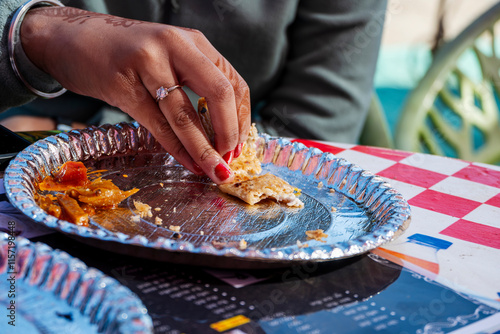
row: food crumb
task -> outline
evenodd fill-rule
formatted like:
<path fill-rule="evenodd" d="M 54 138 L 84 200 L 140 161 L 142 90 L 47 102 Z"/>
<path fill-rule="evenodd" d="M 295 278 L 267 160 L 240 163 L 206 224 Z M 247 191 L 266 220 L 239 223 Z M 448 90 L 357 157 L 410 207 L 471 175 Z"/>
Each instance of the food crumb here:
<path fill-rule="evenodd" d="M 297 246 L 300 248 L 306 248 L 310 246 L 306 243 L 303 243 L 299 241 L 301 240 L 297 240 Z"/>
<path fill-rule="evenodd" d="M 335 193 L 335 189 L 331 188 L 330 188 L 329 192 L 331 193 Z"/>
<path fill-rule="evenodd" d="M 127 174 L 123 174 L 123 177 L 126 178 L 129 176 Z"/>
<path fill-rule="evenodd" d="M 173 238 L 175 239 L 179 239 L 182 238 L 182 234 L 176 232 L 176 233 L 173 234 Z"/>
<path fill-rule="evenodd" d="M 200 235 L 204 235 L 204 231 L 200 231 Z"/>
<path fill-rule="evenodd" d="M 179 232 L 180 230 L 180 226 L 172 225 L 170 225 L 169 228 L 169 230 L 176 232 Z"/>
<path fill-rule="evenodd" d="M 159 184 L 161 185 L 159 186 L 164 187 L 164 184 L 162 183 Z"/>
<path fill-rule="evenodd" d="M 155 216 L 155 224 L 158 225 L 162 225 L 162 220 L 161 218 L 157 216 L 156 218 Z"/>
<path fill-rule="evenodd" d="M 331 212 L 335 212 L 338 210 L 336 208 L 332 206 L 331 208 Z"/>
<path fill-rule="evenodd" d="M 238 248 L 241 250 L 243 250 L 247 248 L 247 244 L 246 240 L 242 239 L 239 242 Z"/>
<path fill-rule="evenodd" d="M 174 207 L 173 210 L 174 213 L 176 213 L 176 207 Z"/>
<path fill-rule="evenodd" d="M 157 207 L 153 210 L 157 211 L 161 211 L 161 208 L 159 207 Z"/>
<path fill-rule="evenodd" d="M 323 188 L 323 182 L 320 181 L 317 186 L 319 188 Z"/>
<path fill-rule="evenodd" d="M 309 230 L 305 232 L 306 235 L 308 240 L 314 240 L 322 242 L 327 242 L 324 240 L 323 239 L 329 236 L 323 232 L 325 231 L 321 229 L 316 229 L 318 230 Z"/>
<path fill-rule="evenodd" d="M 152 217 L 151 206 L 148 205 L 139 201 L 134 200 L 133 203 L 136 209 L 137 213 L 142 218 L 148 217 Z"/>
<path fill-rule="evenodd" d="M 140 221 L 141 218 L 140 215 L 133 215 L 130 220 L 135 223 L 141 222 Z"/>

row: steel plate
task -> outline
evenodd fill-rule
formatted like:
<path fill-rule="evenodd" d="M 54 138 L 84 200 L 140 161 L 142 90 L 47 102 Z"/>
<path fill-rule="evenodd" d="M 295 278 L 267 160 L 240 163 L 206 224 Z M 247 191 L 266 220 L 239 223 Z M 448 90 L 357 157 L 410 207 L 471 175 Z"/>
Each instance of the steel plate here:
<path fill-rule="evenodd" d="M 294 209 L 268 201 L 252 206 L 220 192 L 211 180 L 192 174 L 165 152 L 144 127 L 134 123 L 92 127 L 60 134 L 38 141 L 20 153 L 11 163 L 5 172 L 5 189 L 11 203 L 34 221 L 83 240 L 90 244 L 120 252 L 162 260 L 227 267 L 243 267 L 257 263 L 271 263 L 285 265 L 306 261 L 330 261 L 362 254 L 395 238 L 407 227 L 410 221 L 410 207 L 400 194 L 381 178 L 341 158 L 285 139 L 261 135 L 257 143 L 258 155 L 262 162 L 264 172 L 271 172 L 281 177 L 302 191 L 300 198 L 305 204 L 304 209 Z M 124 190 L 136 187 L 141 190 L 122 203 L 119 209 L 98 214 L 93 217 L 89 227 L 80 227 L 46 214 L 35 202 L 36 183 L 68 160 L 83 161 L 90 170 L 103 170 L 102 176 L 111 180 Z M 133 199 L 153 206 L 153 217 L 132 223 Z M 307 240 L 305 230 L 323 229 L 328 237 L 322 241 Z M 181 226 L 177 234 L 169 229 L 170 225 Z M 247 249 L 239 249 L 242 238 L 248 243 Z M 154 220 L 157 215 L 162 221 L 162 226 L 155 225 Z"/>
<path fill-rule="evenodd" d="M 0 333 L 70 333 L 74 334 L 107 333 L 131 333 L 140 334 L 153 333 L 152 321 L 145 307 L 137 296 L 114 279 L 93 268 L 88 268 L 84 263 L 62 251 L 55 250 L 42 243 L 33 243 L 22 237 L 0 233 L 0 289 L 4 292 L 0 296 L 0 304 L 6 316 L 0 323 Z"/>

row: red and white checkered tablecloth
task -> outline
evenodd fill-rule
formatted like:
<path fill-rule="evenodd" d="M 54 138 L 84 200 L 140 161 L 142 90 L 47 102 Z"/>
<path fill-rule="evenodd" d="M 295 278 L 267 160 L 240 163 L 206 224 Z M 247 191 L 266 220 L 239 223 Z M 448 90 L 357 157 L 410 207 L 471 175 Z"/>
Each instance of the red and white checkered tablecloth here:
<path fill-rule="evenodd" d="M 500 167 L 425 154 L 399 151 L 382 148 L 301 140 L 296 140 L 308 146 L 314 146 L 325 152 L 330 152 L 381 176 L 404 196 L 411 206 L 412 218 L 410 226 L 402 236 L 374 253 L 401 264 L 453 289 L 466 293 L 500 309 Z"/>

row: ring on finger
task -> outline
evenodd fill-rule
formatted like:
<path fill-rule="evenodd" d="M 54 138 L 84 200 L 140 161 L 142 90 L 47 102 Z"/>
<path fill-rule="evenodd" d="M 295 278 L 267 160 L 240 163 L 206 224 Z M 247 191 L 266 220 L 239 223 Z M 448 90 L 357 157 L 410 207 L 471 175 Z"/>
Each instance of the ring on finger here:
<path fill-rule="evenodd" d="M 164 86 L 159 87 L 156 91 L 156 101 L 157 103 L 162 100 L 168 96 L 170 92 L 178 88 L 182 88 L 184 86 L 180 85 L 174 85 L 174 86 L 167 88 L 162 87 Z"/>

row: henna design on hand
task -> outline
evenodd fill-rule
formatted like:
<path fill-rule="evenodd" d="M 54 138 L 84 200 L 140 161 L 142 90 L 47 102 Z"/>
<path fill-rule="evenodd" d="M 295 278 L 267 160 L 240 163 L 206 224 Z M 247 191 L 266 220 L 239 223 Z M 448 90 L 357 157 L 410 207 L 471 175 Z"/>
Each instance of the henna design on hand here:
<path fill-rule="evenodd" d="M 220 56 L 215 62 L 214 65 L 220 69 L 222 73 L 224 73 L 228 79 L 234 87 L 236 90 L 239 86 L 239 84 L 238 75 L 236 71 L 224 57 Z"/>
<path fill-rule="evenodd" d="M 144 23 L 145 22 L 141 21 L 114 16 L 106 14 L 98 13 L 91 12 L 76 8 L 68 7 L 58 7 L 56 8 L 50 8 L 50 10 L 45 11 L 44 15 L 61 18 L 65 21 L 69 23 L 76 23 L 83 24 L 90 20 L 95 19 L 103 19 L 106 23 L 115 26 L 113 27 L 121 26 L 125 28 L 131 27 L 131 26 Z"/>

